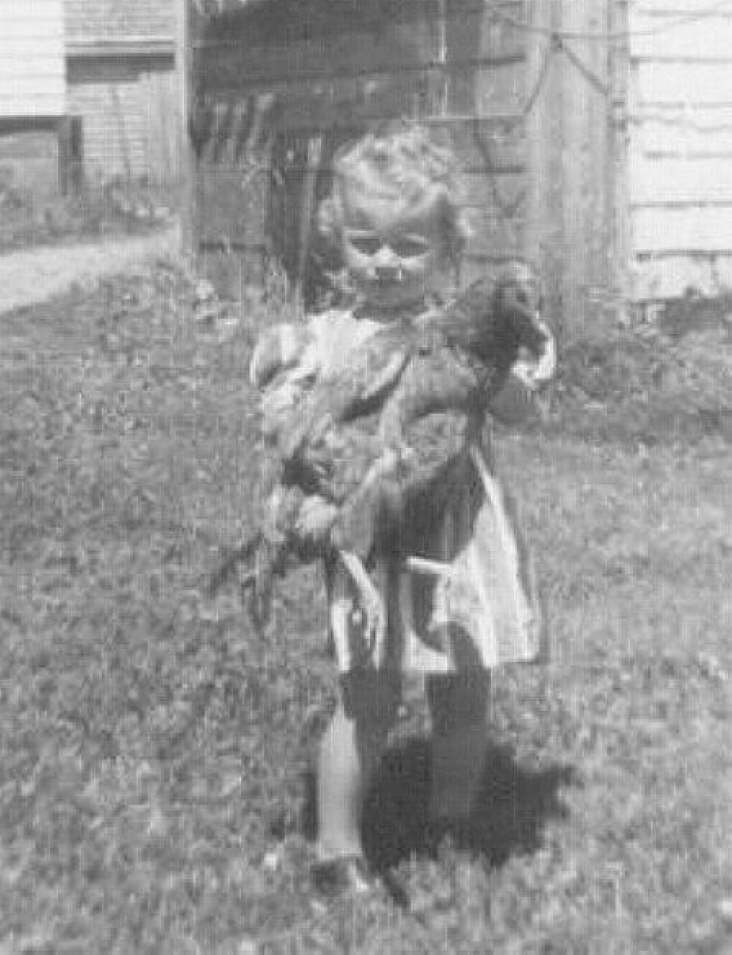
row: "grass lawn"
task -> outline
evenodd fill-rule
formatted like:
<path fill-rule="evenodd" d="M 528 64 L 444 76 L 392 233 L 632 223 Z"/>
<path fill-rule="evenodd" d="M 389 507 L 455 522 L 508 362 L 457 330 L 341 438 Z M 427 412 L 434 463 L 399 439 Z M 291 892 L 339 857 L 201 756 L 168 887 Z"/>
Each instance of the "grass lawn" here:
<path fill-rule="evenodd" d="M 495 675 L 489 760 L 482 805 L 471 825 L 428 853 L 422 836 L 429 771 L 424 708 L 416 686 L 368 806 L 365 836 L 373 861 L 392 870 L 410 891 L 412 912 L 397 908 L 384 891 L 364 901 L 318 902 L 309 889 L 307 832 L 312 822 L 310 755 L 334 696 L 334 675 L 324 651 L 324 606 L 315 569 L 299 571 L 281 590 L 271 640 L 256 638 L 232 589 L 206 600 L 202 583 L 224 545 L 235 543 L 254 521 L 253 489 L 261 462 L 245 365 L 256 328 L 274 317 L 264 307 L 240 326 L 192 322 L 187 285 L 174 270 L 160 266 L 147 275 L 102 282 L 98 289 L 2 317 L 0 399 L 0 953 L 381 953 L 722 953 L 732 951 L 732 751 L 730 744 L 732 653 L 732 446 L 706 413 L 662 414 L 673 381 L 677 401 L 685 383 L 652 370 L 655 387 L 582 401 L 569 378 L 545 430 L 498 437 L 499 461 L 520 498 L 549 607 L 554 658 L 547 667 L 507 668 Z M 699 359 L 695 381 L 727 380 L 729 345 L 725 371 Z M 629 380 L 616 346 L 615 377 Z"/>

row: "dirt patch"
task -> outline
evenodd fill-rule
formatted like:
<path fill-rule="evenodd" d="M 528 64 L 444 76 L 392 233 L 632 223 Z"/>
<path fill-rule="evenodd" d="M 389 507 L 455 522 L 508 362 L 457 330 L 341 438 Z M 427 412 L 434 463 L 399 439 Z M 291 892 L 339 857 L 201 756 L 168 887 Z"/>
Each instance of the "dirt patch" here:
<path fill-rule="evenodd" d="M 12 252 L 0 257 L 0 313 L 41 302 L 68 289 L 76 283 L 92 283 L 99 277 L 123 271 L 136 264 L 157 257 L 168 257 L 178 249 L 178 229 L 174 226 L 145 236 L 129 237 L 59 246 L 46 246 Z"/>

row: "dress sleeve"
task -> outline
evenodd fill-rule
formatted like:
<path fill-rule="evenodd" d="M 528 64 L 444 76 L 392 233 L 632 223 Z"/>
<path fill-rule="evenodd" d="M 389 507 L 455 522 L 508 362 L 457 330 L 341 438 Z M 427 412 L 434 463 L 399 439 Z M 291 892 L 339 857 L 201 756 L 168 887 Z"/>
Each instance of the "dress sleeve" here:
<path fill-rule="evenodd" d="M 249 366 L 249 377 L 252 384 L 259 389 L 265 388 L 277 374 L 293 367 L 299 362 L 308 346 L 312 344 L 312 334 L 308 326 L 291 323 L 284 323 L 274 326 L 263 332 L 256 344 Z"/>

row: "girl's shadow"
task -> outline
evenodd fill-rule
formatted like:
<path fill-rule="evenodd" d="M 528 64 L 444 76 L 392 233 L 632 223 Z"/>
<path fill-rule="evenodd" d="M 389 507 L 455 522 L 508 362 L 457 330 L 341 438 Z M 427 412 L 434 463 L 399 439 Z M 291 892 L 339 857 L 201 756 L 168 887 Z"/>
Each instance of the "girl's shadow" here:
<path fill-rule="evenodd" d="M 539 847 L 542 827 L 549 818 L 566 818 L 568 811 L 559 796 L 560 787 L 579 783 L 572 766 L 556 764 L 540 771 L 520 767 L 508 746 L 488 745 L 485 769 L 474 811 L 466 820 L 436 828 L 429 815 L 431 764 L 429 739 L 414 736 L 389 749 L 385 755 L 368 796 L 364 812 L 362 837 L 366 857 L 374 871 L 381 874 L 399 904 L 408 904 L 402 890 L 389 873 L 412 855 L 436 858 L 443 837 L 449 837 L 455 848 L 485 859 L 490 866 L 501 866 L 513 854 L 531 852 Z M 305 798 L 300 817 L 300 829 L 307 838 L 315 839 L 317 811 L 317 780 L 313 771 L 305 771 Z"/>
<path fill-rule="evenodd" d="M 429 740 L 414 736 L 386 753 L 365 807 L 363 827 L 364 848 L 369 861 L 376 871 L 385 872 L 413 854 L 435 856 L 442 838 L 449 835 L 455 847 L 483 857 L 492 865 L 501 866 L 512 854 L 532 851 L 538 848 L 542 826 L 549 817 L 566 817 L 567 811 L 559 796 L 559 788 L 576 780 L 572 767 L 556 765 L 540 770 L 523 769 L 514 759 L 509 747 L 490 745 L 486 754 L 486 767 L 474 811 L 465 821 L 436 829 L 428 814 L 431 773 Z"/>

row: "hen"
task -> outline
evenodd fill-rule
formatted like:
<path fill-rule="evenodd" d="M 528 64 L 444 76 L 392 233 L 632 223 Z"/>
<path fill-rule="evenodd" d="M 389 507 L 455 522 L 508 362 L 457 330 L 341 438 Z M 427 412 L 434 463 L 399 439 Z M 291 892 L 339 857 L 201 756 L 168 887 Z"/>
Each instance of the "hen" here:
<path fill-rule="evenodd" d="M 451 304 L 408 321 L 389 323 L 346 356 L 337 374 L 318 378 L 297 408 L 284 413 L 276 428 L 279 474 L 268 499 L 267 516 L 258 534 L 229 558 L 216 577 L 217 584 L 237 561 L 256 562 L 256 568 L 244 581 L 254 589 L 253 613 L 260 622 L 268 605 L 273 579 L 286 571 L 290 559 L 305 560 L 337 553 L 357 585 L 367 633 L 377 642 L 383 634 L 385 614 L 380 597 L 364 566 L 372 555 L 393 544 L 405 497 L 416 487 L 428 485 L 446 463 L 464 448 L 470 431 L 504 383 L 522 348 L 552 367 L 552 339 L 534 307 L 532 290 L 524 272 L 510 269 L 494 280 L 479 279 Z"/>

